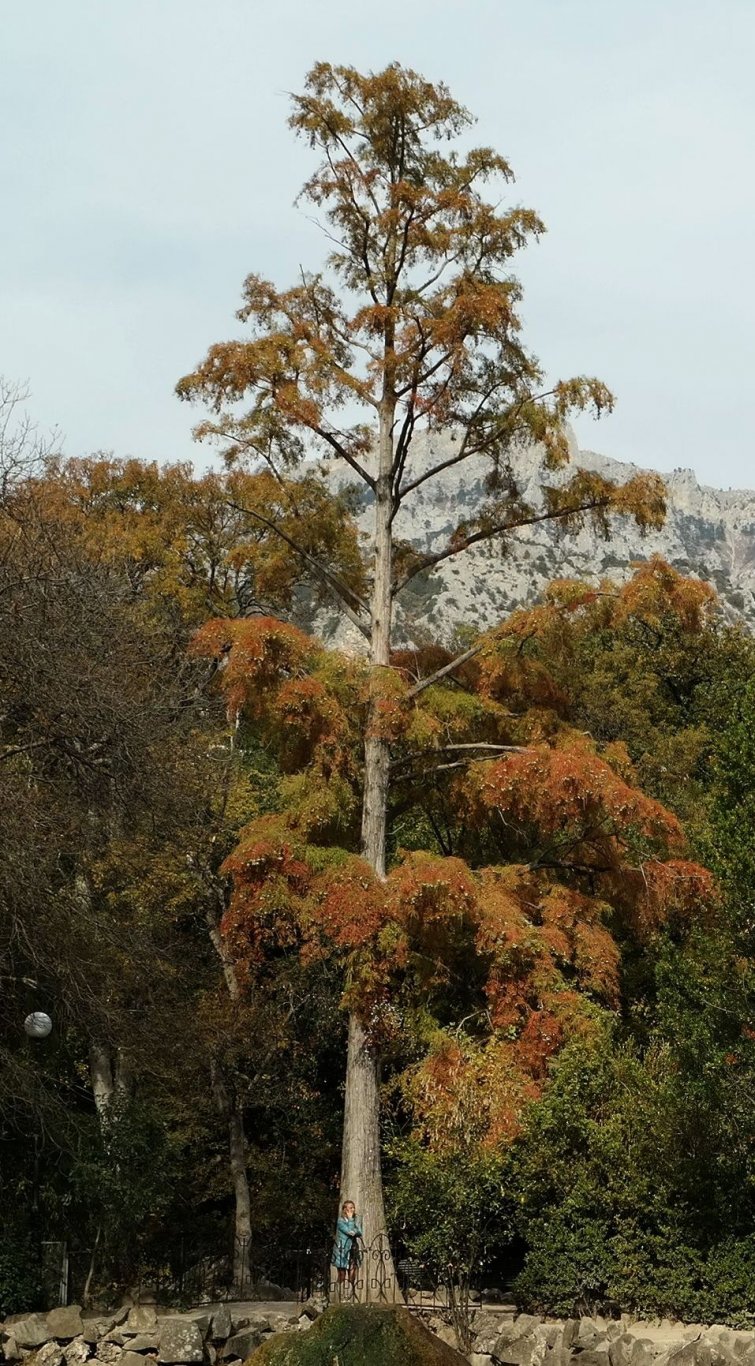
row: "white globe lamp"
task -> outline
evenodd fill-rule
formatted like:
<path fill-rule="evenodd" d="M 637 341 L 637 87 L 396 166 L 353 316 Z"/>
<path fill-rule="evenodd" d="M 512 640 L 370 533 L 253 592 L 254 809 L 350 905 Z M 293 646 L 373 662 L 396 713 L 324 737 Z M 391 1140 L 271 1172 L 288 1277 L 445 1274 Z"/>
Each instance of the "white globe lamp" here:
<path fill-rule="evenodd" d="M 39 1011 L 34 1011 L 27 1016 L 24 1022 L 24 1029 L 27 1035 L 33 1039 L 42 1039 L 46 1038 L 50 1035 L 53 1026 L 50 1016 L 43 1012 Z"/>

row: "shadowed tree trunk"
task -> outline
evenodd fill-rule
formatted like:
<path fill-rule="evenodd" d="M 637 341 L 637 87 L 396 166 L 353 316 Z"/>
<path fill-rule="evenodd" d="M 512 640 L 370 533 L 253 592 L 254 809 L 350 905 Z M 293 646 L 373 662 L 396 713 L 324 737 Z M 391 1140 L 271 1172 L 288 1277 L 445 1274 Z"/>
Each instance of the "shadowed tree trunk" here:
<path fill-rule="evenodd" d="M 234 1089 L 229 1084 L 217 1059 L 211 1059 L 212 1090 L 216 1106 L 227 1127 L 229 1166 L 234 1198 L 233 1283 L 240 1291 L 248 1277 L 252 1227 L 251 1222 L 251 1200 L 247 1171 L 247 1144 L 242 1104 Z M 237 976 L 223 939 L 218 916 L 210 905 L 206 911 L 206 921 L 211 942 L 220 961 L 227 990 L 232 1001 L 238 1001 L 240 994 Z"/>
<path fill-rule="evenodd" d="M 212 1062 L 212 1086 L 215 1103 L 227 1126 L 229 1163 L 235 1202 L 233 1263 L 233 1287 L 241 1293 L 248 1278 L 251 1235 L 251 1204 L 247 1170 L 247 1146 L 242 1107 L 238 1097 L 230 1091 L 217 1064 Z"/>

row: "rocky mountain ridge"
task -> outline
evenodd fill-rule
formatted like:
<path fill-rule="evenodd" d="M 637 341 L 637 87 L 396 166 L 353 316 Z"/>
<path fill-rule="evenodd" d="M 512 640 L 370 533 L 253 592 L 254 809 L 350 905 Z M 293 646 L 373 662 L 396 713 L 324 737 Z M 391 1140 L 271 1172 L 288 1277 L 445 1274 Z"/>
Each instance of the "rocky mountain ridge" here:
<path fill-rule="evenodd" d="M 604 541 L 591 525 L 566 536 L 554 523 L 543 523 L 511 533 L 503 547 L 499 543 L 475 546 L 416 578 L 399 600 L 397 615 L 398 636 L 415 643 L 431 639 L 449 643 L 463 626 L 484 631 L 516 607 L 533 602 L 552 578 L 625 579 L 633 563 L 659 554 L 682 572 L 709 580 L 721 597 L 728 616 L 742 619 L 755 630 L 755 491 L 714 489 L 701 484 L 690 469 L 678 469 L 664 476 L 668 499 L 666 525 L 643 535 L 629 518 L 615 518 L 611 537 Z M 475 458 L 443 472 L 410 494 L 396 518 L 396 534 L 423 552 L 441 548 L 459 519 L 472 516 L 486 498 L 484 482 L 488 467 L 483 459 Z M 573 438 L 571 464 L 557 473 L 543 474 L 542 451 L 533 446 L 520 449 L 511 460 L 516 481 L 527 502 L 542 505 L 541 484 L 565 482 L 576 467 L 588 468 L 622 483 L 640 472 L 641 467 L 578 448 Z M 454 452 L 452 436 L 422 439 L 414 454 L 414 475 Z M 357 632 L 330 613 L 322 613 L 316 627 L 330 642 L 349 648 L 362 648 Z M 365 500 L 358 520 L 367 540 L 370 534 L 371 509 Z M 345 482 L 342 474 L 333 472 L 333 482 Z"/>

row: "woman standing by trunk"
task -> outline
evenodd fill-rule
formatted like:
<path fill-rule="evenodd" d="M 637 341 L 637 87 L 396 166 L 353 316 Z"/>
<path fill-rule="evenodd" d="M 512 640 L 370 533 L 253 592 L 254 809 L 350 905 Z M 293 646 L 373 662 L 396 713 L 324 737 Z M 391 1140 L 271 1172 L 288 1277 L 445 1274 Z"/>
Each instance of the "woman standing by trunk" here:
<path fill-rule="evenodd" d="M 354 1202 L 347 1200 L 343 1202 L 341 1214 L 338 1220 L 333 1250 L 330 1263 L 336 1268 L 338 1293 L 341 1298 L 348 1276 L 352 1297 L 356 1297 L 356 1282 L 357 1272 L 362 1262 L 362 1222 L 357 1216 Z"/>

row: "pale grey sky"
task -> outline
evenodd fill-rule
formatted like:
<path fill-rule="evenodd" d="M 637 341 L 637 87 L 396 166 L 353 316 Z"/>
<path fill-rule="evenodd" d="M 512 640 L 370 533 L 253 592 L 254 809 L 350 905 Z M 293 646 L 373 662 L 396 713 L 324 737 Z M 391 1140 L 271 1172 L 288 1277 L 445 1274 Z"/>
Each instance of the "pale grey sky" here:
<path fill-rule="evenodd" d="M 553 376 L 595 372 L 615 389 L 619 402 L 614 417 L 577 429 L 582 445 L 664 470 L 690 465 L 706 483 L 753 486 L 755 259 L 752 240 L 755 215 L 755 0 L 376 0 L 62 0 L 2 0 L 0 35 L 0 374 L 29 381 L 35 417 L 62 429 L 69 455 L 104 449 L 160 460 L 204 457 L 189 438 L 194 412 L 173 397 L 173 386 L 215 340 L 232 335 L 242 279 L 253 268 L 286 285 L 301 264 L 316 268 L 326 244 L 292 202 L 311 160 L 286 129 L 287 98 L 315 59 L 377 69 L 394 58 L 446 83 L 478 115 L 477 137 L 506 154 L 518 175 L 511 197 L 540 211 L 550 233 L 521 260 L 528 341 Z"/>

